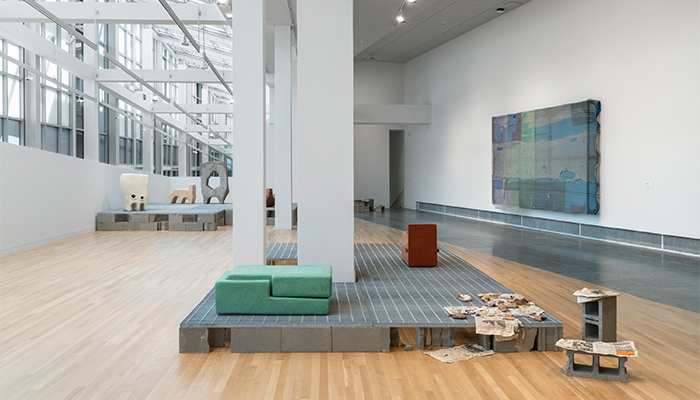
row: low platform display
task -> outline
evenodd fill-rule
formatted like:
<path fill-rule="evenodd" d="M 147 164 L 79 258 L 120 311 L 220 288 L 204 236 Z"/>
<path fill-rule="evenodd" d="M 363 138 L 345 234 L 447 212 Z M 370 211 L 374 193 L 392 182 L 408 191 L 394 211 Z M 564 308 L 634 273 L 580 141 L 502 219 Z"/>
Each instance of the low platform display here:
<path fill-rule="evenodd" d="M 231 225 L 232 215 L 232 204 L 182 204 L 148 203 L 148 210 L 140 211 L 125 212 L 121 209 L 104 211 L 97 214 L 96 231 L 214 231 L 220 226 Z"/>
<path fill-rule="evenodd" d="M 332 267 L 327 265 L 315 266 L 250 266 L 242 265 L 235 267 L 232 271 L 228 271 L 215 283 L 215 302 L 217 314 L 293 315 L 328 315 L 330 302 L 329 298 L 332 294 Z"/>
<path fill-rule="evenodd" d="M 211 290 L 179 325 L 180 353 L 209 352 L 212 347 L 229 347 L 233 353 L 258 352 L 386 352 L 400 344 L 397 328 L 415 328 L 418 349 L 423 349 L 426 344 L 436 346 L 454 346 L 454 328 L 476 328 L 475 318 L 452 319 L 445 310 L 445 306 L 465 306 L 464 301 L 457 299 L 455 294 L 468 294 L 473 298 L 469 305 L 482 306 L 486 302 L 476 295 L 480 293 L 513 293 L 504 286 L 443 247 L 438 254 L 438 268 L 407 268 L 401 258 L 401 243 L 356 243 L 355 248 L 355 266 L 358 282 L 334 282 L 332 286 L 327 315 L 251 314 L 220 314 L 216 312 L 215 289 Z M 547 318 L 540 321 L 527 317 L 516 317 L 525 331 L 523 338 L 507 345 L 500 342 L 494 346 L 494 351 L 557 351 L 556 342 L 562 335 L 562 323 L 545 312 Z M 267 245 L 268 260 L 284 260 L 296 258 L 296 243 L 271 243 Z M 286 269 L 291 266 L 257 266 L 270 271 L 279 268 Z M 492 343 L 491 335 L 484 335 L 482 340 Z M 274 278 L 270 283 L 272 294 L 275 289 Z"/>

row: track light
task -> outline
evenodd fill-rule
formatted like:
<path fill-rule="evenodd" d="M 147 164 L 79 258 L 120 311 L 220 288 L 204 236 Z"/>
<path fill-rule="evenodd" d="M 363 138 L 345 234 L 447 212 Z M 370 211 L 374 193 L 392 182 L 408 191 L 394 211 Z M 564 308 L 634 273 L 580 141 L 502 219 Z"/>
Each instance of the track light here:
<path fill-rule="evenodd" d="M 412 4 L 417 2 L 417 0 L 407 0 L 407 3 Z"/>
<path fill-rule="evenodd" d="M 220 5 L 225 5 L 227 4 L 227 0 L 217 0 L 217 4 Z"/>
<path fill-rule="evenodd" d="M 497 13 L 504 13 L 505 11 L 505 9 L 503 8 L 498 8 L 496 9 Z"/>
<path fill-rule="evenodd" d="M 159 98 L 157 95 L 153 95 L 152 100 L 154 103 L 157 102 L 158 102 Z"/>
<path fill-rule="evenodd" d="M 398 15 L 396 18 L 396 21 L 399 23 L 404 23 L 405 21 L 404 17 L 402 15 Z"/>
<path fill-rule="evenodd" d="M 77 99 L 77 103 L 82 103 L 84 102 L 84 98 L 80 97 Z"/>
<path fill-rule="evenodd" d="M 226 18 L 231 19 L 233 18 L 233 14 L 230 12 L 229 12 L 225 14 Z"/>
<path fill-rule="evenodd" d="M 229 102 L 230 104 L 234 104 L 234 99 L 232 98 L 230 98 Z"/>

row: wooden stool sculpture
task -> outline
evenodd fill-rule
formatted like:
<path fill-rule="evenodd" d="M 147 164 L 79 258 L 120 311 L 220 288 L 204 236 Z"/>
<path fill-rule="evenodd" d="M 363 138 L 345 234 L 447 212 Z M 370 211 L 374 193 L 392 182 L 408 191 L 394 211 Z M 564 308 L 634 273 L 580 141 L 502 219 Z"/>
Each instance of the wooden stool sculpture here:
<path fill-rule="evenodd" d="M 195 202 L 196 198 L 196 184 L 190 184 L 188 189 L 174 189 L 169 197 L 169 202 L 172 204 L 178 203 L 180 204 L 184 204 L 186 199 L 191 205 Z"/>

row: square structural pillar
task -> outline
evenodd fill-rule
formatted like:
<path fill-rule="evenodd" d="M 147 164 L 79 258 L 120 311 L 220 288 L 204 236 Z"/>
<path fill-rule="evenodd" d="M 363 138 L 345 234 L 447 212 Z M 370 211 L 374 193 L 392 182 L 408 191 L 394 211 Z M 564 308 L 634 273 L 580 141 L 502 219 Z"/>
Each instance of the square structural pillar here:
<path fill-rule="evenodd" d="M 232 187 L 233 211 L 233 265 L 266 265 L 265 170 L 265 106 L 264 1 L 233 0 L 233 28 L 236 33 L 233 39 L 233 91 L 235 95 L 233 126 L 233 148 L 232 167 L 233 183 Z"/>
<path fill-rule="evenodd" d="M 291 91 L 292 75 L 291 26 L 275 26 L 275 75 L 274 79 L 275 85 L 274 109 L 275 131 L 274 151 L 275 157 L 274 170 L 276 196 L 275 201 L 275 228 L 289 230 L 293 227 L 292 208 L 292 125 L 291 106 L 292 96 Z"/>
<path fill-rule="evenodd" d="M 297 0 L 297 44 L 298 48 L 297 89 L 298 135 L 297 141 L 299 222 L 298 227 L 298 259 L 300 265 L 331 265 L 333 269 L 333 280 L 337 282 L 354 282 L 354 218 L 353 207 L 354 181 L 353 126 L 354 122 L 353 23 L 353 0 Z"/>

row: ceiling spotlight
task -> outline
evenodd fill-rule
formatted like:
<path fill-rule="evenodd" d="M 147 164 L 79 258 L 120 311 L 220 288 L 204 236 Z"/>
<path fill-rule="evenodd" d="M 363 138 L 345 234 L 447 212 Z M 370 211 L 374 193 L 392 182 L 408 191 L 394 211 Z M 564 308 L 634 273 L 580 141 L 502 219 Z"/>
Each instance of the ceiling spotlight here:
<path fill-rule="evenodd" d="M 214 134 L 212 133 L 210 133 L 209 136 L 210 138 L 214 138 Z"/>
<path fill-rule="evenodd" d="M 496 9 L 497 13 L 503 13 L 505 12 L 505 8 L 498 8 Z"/>
<path fill-rule="evenodd" d="M 217 0 L 217 4 L 222 5 L 223 5 L 227 4 L 227 0 Z"/>
<path fill-rule="evenodd" d="M 399 23 L 404 23 L 405 21 L 404 17 L 402 15 L 398 15 L 396 18 L 396 21 Z"/>
<path fill-rule="evenodd" d="M 230 98 L 229 102 L 230 104 L 234 104 L 234 99 L 232 98 Z"/>
<path fill-rule="evenodd" d="M 84 102 L 84 98 L 80 97 L 77 99 L 78 104 L 79 103 L 83 103 Z"/>
<path fill-rule="evenodd" d="M 117 118 L 117 120 L 121 118 L 121 116 L 123 115 L 119 114 L 115 117 L 116 120 Z"/>
<path fill-rule="evenodd" d="M 26 79 L 26 81 L 30 81 L 34 80 L 34 77 L 32 76 L 28 76 L 24 79 Z"/>
<path fill-rule="evenodd" d="M 159 98 L 157 95 L 153 95 L 152 100 L 154 102 L 158 102 Z"/>
<path fill-rule="evenodd" d="M 230 12 L 229 12 L 225 14 L 226 18 L 231 19 L 233 18 L 233 14 Z"/>
<path fill-rule="evenodd" d="M 416 0 L 407 0 L 407 3 L 412 4 L 412 3 L 416 3 L 418 1 Z"/>

